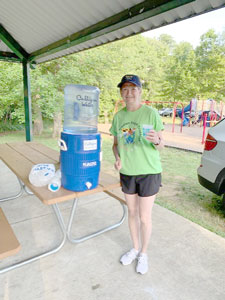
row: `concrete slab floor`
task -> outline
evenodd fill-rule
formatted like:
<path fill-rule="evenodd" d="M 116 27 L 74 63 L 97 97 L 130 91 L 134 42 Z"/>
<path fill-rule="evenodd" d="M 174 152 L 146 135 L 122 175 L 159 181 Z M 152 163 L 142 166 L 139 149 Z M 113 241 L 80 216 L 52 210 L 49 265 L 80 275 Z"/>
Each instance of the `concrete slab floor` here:
<path fill-rule="evenodd" d="M 78 244 L 73 244 L 67 241 L 63 248 L 55 254 L 49 256 L 27 265 L 0 275 L 0 299 L 5 300 L 62 300 L 85 300 L 89 299 L 98 300 L 119 300 L 123 299 L 144 300 L 225 300 L 225 240 L 178 215 L 156 204 L 153 210 L 153 232 L 148 252 L 150 264 L 149 272 L 144 275 L 140 275 L 135 272 L 135 263 L 128 266 L 122 266 L 119 262 L 120 256 L 131 247 L 131 243 L 128 232 L 127 220 L 118 228 L 94 238 Z M 0 203 L 22 246 L 21 251 L 14 256 L 5 259 L 0 262 L 0 268 L 50 247 L 59 241 L 61 232 L 56 227 L 56 220 L 51 207 L 45 206 L 34 196 L 24 194 L 20 198 Z M 78 236 L 98 229 L 119 220 L 121 216 L 121 207 L 118 201 L 114 200 L 104 193 L 100 193 L 93 196 L 84 197 L 79 201 L 75 220 L 73 226 L 73 235 Z M 12 194 L 19 188 L 15 176 L 0 162 L 0 180 L 1 184 L 0 197 L 8 194 L 9 189 Z M 68 219 L 71 201 L 60 204 L 64 219 Z"/>

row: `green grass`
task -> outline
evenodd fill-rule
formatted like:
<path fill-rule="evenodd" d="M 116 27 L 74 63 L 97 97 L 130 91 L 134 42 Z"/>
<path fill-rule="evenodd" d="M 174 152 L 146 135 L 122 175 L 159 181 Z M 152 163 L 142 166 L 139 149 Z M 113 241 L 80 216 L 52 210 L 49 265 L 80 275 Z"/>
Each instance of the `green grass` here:
<path fill-rule="evenodd" d="M 201 155 L 197 153 L 193 153 L 169 148 L 165 148 L 161 153 L 161 157 L 163 166 L 163 191 L 159 195 L 157 202 L 161 205 L 173 211 L 198 224 L 205 228 L 225 237 L 225 212 L 222 208 L 221 198 L 215 195 L 201 186 L 198 182 L 197 175 L 197 169 L 200 164 Z"/>
<path fill-rule="evenodd" d="M 168 148 L 164 148 L 161 152 L 161 159 L 163 167 L 163 172 L 162 176 L 163 180 L 163 185 L 157 197 L 156 203 L 190 220 L 215 233 L 225 238 L 225 212 L 222 208 L 221 198 L 215 195 L 204 188 L 198 183 L 197 174 L 197 169 L 200 163 L 201 156 L 200 154 Z M 114 158 L 112 151 L 112 138 L 105 136 L 103 140 L 102 148 L 103 152 L 103 158 L 102 167 L 107 169 L 116 174 L 113 168 Z M 51 129 L 49 126 L 40 137 L 34 136 L 34 141 L 37 141 L 59 151 L 57 140 L 51 137 Z M 25 141 L 25 133 L 23 131 L 0 135 L 0 143 L 20 141 Z"/>
<path fill-rule="evenodd" d="M 52 129 L 50 126 L 46 128 L 41 136 L 35 136 L 33 137 L 33 141 L 39 142 L 44 144 L 56 150 L 59 150 L 58 143 L 57 139 L 53 139 L 52 136 Z M 16 131 L 18 132 L 14 132 L 0 133 L 0 143 L 15 142 L 26 142 L 25 131 Z"/>

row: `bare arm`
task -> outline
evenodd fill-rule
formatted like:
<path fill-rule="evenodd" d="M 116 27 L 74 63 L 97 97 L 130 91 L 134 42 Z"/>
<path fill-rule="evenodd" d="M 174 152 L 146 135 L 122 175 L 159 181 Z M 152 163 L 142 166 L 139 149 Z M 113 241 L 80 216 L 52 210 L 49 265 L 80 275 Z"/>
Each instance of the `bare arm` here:
<path fill-rule="evenodd" d="M 115 169 L 119 171 L 122 167 L 122 165 L 119 154 L 118 149 L 118 142 L 117 137 L 114 136 L 114 141 L 112 149 L 115 157 L 116 161 L 114 165 Z"/>

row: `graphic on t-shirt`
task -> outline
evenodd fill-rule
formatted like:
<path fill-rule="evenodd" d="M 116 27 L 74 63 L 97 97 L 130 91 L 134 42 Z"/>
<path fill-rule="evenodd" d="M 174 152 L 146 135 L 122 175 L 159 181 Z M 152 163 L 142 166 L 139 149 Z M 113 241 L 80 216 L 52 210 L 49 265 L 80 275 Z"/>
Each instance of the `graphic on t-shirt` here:
<path fill-rule="evenodd" d="M 125 144 L 132 144 L 134 143 L 135 135 L 136 128 L 122 128 L 122 133 L 124 140 Z"/>

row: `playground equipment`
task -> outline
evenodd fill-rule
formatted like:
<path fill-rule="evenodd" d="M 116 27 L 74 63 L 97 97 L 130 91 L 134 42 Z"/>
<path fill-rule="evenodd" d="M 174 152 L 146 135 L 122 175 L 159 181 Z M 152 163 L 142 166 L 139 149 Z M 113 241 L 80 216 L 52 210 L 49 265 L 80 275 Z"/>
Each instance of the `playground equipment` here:
<path fill-rule="evenodd" d="M 197 108 L 197 100 L 196 98 L 192 98 L 190 102 L 183 110 L 179 110 L 178 113 L 178 115 L 182 120 L 183 127 L 184 126 L 190 125 L 190 119 L 195 116 Z"/>
<path fill-rule="evenodd" d="M 218 121 L 222 119 L 225 114 L 223 111 L 224 109 L 224 104 L 221 100 L 219 103 L 212 99 L 202 100 L 202 109 L 200 114 L 199 115 L 198 122 L 204 121 L 204 115 L 207 114 L 207 121 L 214 121 L 214 120 Z M 212 123 L 208 122 L 207 123 L 206 127 L 210 127 Z"/>
<path fill-rule="evenodd" d="M 202 144 L 204 144 L 205 140 L 206 131 L 206 127 L 211 127 L 221 120 L 224 116 L 225 118 L 224 109 L 224 103 L 221 101 L 220 100 L 219 107 L 219 114 L 215 111 L 216 109 L 216 104 L 218 108 L 218 104 L 214 101 L 215 100 L 209 99 L 206 101 L 211 101 L 210 107 L 210 111 L 204 111 L 202 110 L 201 120 L 199 121 L 203 121 L 203 129 L 202 140 Z M 204 103 L 203 101 L 202 108 L 204 108 Z"/>

